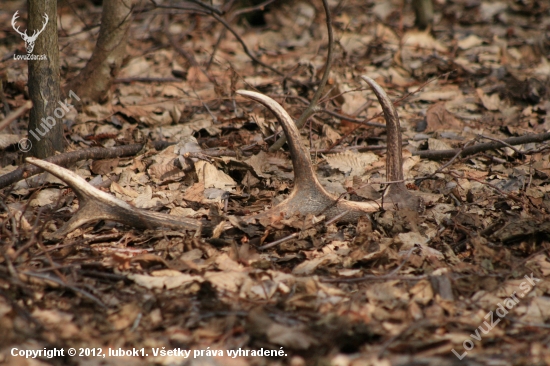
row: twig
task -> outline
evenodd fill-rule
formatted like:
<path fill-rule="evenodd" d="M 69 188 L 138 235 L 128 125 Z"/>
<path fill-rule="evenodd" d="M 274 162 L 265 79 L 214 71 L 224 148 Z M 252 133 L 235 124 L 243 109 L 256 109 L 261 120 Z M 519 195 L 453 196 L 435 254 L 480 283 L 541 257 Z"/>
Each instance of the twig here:
<path fill-rule="evenodd" d="M 351 211 L 349 210 L 347 210 L 334 217 L 326 222 L 325 225 L 329 225 L 337 221 L 346 215 Z"/>
<path fill-rule="evenodd" d="M 264 9 L 267 6 L 277 0 L 267 0 L 262 3 L 255 6 L 248 7 L 237 10 L 229 15 L 228 22 L 231 22 L 238 16 L 246 13 Z M 218 37 L 217 41 L 213 48 L 211 55 L 206 67 L 207 72 L 209 70 L 214 60 L 217 51 L 221 42 L 225 35 L 226 29 L 223 29 Z"/>
<path fill-rule="evenodd" d="M 195 58 L 193 54 L 185 50 L 181 47 L 180 47 L 178 43 L 172 34 L 168 31 L 168 27 L 165 28 L 165 33 L 170 43 L 176 52 L 186 59 L 192 66 L 196 67 L 200 66 L 199 65 Z M 169 24 L 168 22 L 167 20 L 167 24 Z M 205 74 L 207 77 L 209 76 Z"/>
<path fill-rule="evenodd" d="M 317 108 L 317 105 L 328 79 L 333 60 L 334 37 L 332 27 L 332 18 L 327 0 L 322 0 L 325 13 L 328 38 L 328 51 L 326 59 L 324 73 L 315 93 L 309 105 L 296 122 L 297 129 L 301 129 L 309 117 L 314 114 Z M 286 141 L 286 136 L 281 136 L 269 149 L 271 152 L 279 150 Z"/>
<path fill-rule="evenodd" d="M 521 152 L 513 146 L 509 144 L 502 140 L 485 135 L 479 135 L 480 137 L 493 141 L 498 142 L 511 149 L 517 154 L 520 156 L 524 154 Z"/>
<path fill-rule="evenodd" d="M 463 176 L 451 171 L 449 173 L 452 177 L 460 179 L 464 179 L 473 180 L 484 185 L 486 185 L 493 189 L 502 195 L 522 204 L 524 203 L 520 198 L 513 194 L 502 191 L 502 190 L 491 183 L 483 181 L 479 179 L 469 176 Z"/>
<path fill-rule="evenodd" d="M 201 98 L 196 92 L 195 90 L 192 91 L 196 94 L 195 95 L 206 110 L 209 115 L 210 115 L 214 124 L 218 123 L 218 121 L 217 117 L 213 114 L 208 106 Z M 208 78 L 208 75 L 207 76 Z"/>
<path fill-rule="evenodd" d="M 285 74 L 260 60 L 252 53 L 244 41 L 236 31 L 221 17 L 222 13 L 218 11 L 214 11 L 208 6 L 199 1 L 193 2 L 196 4 L 204 8 L 202 9 L 194 9 L 184 8 L 180 6 L 174 5 L 166 6 L 157 4 L 154 0 L 150 0 L 154 5 L 154 6 L 159 8 L 174 9 L 193 11 L 211 16 L 223 25 L 226 29 L 230 31 L 236 39 L 241 45 L 245 53 L 256 63 L 280 76 L 284 77 L 298 84 L 304 84 L 297 80 L 291 78 L 287 78 Z"/>
<path fill-rule="evenodd" d="M 358 119 L 350 117 L 340 114 L 336 112 L 325 109 L 322 109 L 321 111 L 328 114 L 340 119 L 343 120 L 358 124 L 363 125 L 380 128 L 386 128 L 386 125 L 381 123 L 369 122 L 383 115 L 383 112 L 378 113 L 370 118 L 366 119 Z"/>
<path fill-rule="evenodd" d="M 192 12 L 196 12 L 205 14 L 216 13 L 220 15 L 224 14 L 218 9 L 212 10 L 210 9 L 215 9 L 199 1 L 194 3 L 200 7 L 188 7 L 174 4 L 170 5 L 163 5 L 159 4 L 154 0 L 148 0 L 153 4 L 154 8 L 170 9 L 174 9 Z"/>
<path fill-rule="evenodd" d="M 210 13 L 211 16 L 218 21 L 229 31 L 230 31 L 237 40 L 241 45 L 244 51 L 254 62 L 271 71 L 280 76 L 286 77 L 285 74 L 260 60 L 250 51 L 248 47 L 244 41 L 236 31 L 221 17 L 214 13 Z"/>
<path fill-rule="evenodd" d="M 104 309 L 107 309 L 107 306 L 102 303 L 98 298 L 87 292 L 75 286 L 67 284 L 62 281 L 58 278 L 52 276 L 30 272 L 21 272 L 21 274 L 42 279 L 44 280 L 53 282 L 61 286 L 69 289 L 76 293 L 81 295 L 87 298 Z"/>
<path fill-rule="evenodd" d="M 4 120 L 0 122 L 0 131 L 1 131 L 8 126 L 8 125 L 21 116 L 27 111 L 31 109 L 33 105 L 32 101 L 29 100 L 22 106 L 13 112 L 8 115 Z"/>
<path fill-rule="evenodd" d="M 498 141 L 478 144 L 464 149 L 463 150 L 459 149 L 429 151 L 417 151 L 413 152 L 413 155 L 417 155 L 423 158 L 434 160 L 441 160 L 454 157 L 458 153 L 460 153 L 460 157 L 464 157 L 488 150 L 493 150 L 510 145 L 519 145 L 529 143 L 538 143 L 550 140 L 550 132 L 539 134 L 530 134 L 518 137 L 514 137 Z"/>
<path fill-rule="evenodd" d="M 361 282 L 366 280 L 377 279 L 379 280 L 384 279 L 393 279 L 398 271 L 407 263 L 414 250 L 419 248 L 415 246 L 409 250 L 406 255 L 402 262 L 393 270 L 389 273 L 385 275 L 380 276 L 372 275 L 367 275 L 362 277 L 342 279 L 324 279 L 323 282 Z M 407 276 L 399 276 L 408 279 L 418 279 L 428 277 L 425 275 L 420 276 L 413 276 L 415 277 Z"/>
<path fill-rule="evenodd" d="M 65 276 L 61 273 L 48 252 L 43 244 L 40 240 L 37 240 L 37 245 L 43 252 L 54 273 L 58 276 L 62 282 L 66 284 L 67 280 Z"/>
<path fill-rule="evenodd" d="M 419 177 L 415 179 L 416 184 L 418 184 L 423 181 L 426 180 L 430 179 L 436 175 L 436 174 L 440 173 L 445 169 L 451 165 L 470 144 L 475 142 L 477 140 L 475 139 L 469 141 L 446 163 L 439 168 L 434 172 L 431 174 L 427 175 L 423 177 Z"/>
<path fill-rule="evenodd" d="M 282 243 L 297 237 L 299 236 L 299 232 L 296 232 L 273 242 L 264 245 L 260 247 L 258 247 L 258 250 L 264 250 L 278 245 Z M 347 210 L 334 217 L 327 221 L 326 221 L 325 225 L 329 225 L 337 221 L 349 213 L 349 210 Z"/>
<path fill-rule="evenodd" d="M 132 144 L 130 145 L 118 146 L 107 148 L 103 148 L 97 147 L 89 149 L 75 151 L 61 154 L 50 157 L 44 160 L 60 166 L 66 166 L 80 160 L 91 159 L 106 159 L 119 157 L 132 156 L 139 152 L 143 148 L 143 144 Z M 30 164 L 26 164 L 11 172 L 0 177 L 0 189 L 5 187 L 22 179 L 33 176 L 43 171 L 42 169 Z"/>
<path fill-rule="evenodd" d="M 380 112 L 373 116 L 367 119 L 359 119 L 348 116 L 320 107 L 316 109 L 318 113 L 325 113 L 340 119 L 348 121 L 353 123 L 357 123 L 369 126 L 381 128 L 386 128 L 385 124 L 370 122 L 370 121 L 382 116 L 384 112 Z M 309 101 L 305 98 L 301 96 L 293 95 L 283 95 L 285 96 L 277 95 L 271 95 L 272 97 L 285 98 L 289 98 L 296 99 L 305 104 L 309 104 Z"/>
<path fill-rule="evenodd" d="M 321 282 L 330 283 L 350 283 L 376 280 L 385 281 L 395 280 L 404 281 L 417 281 L 429 278 L 429 275 L 414 275 L 410 276 L 402 275 L 384 275 L 380 276 L 376 275 L 365 275 L 365 276 L 353 278 L 327 278 L 321 279 Z"/>
<path fill-rule="evenodd" d="M 271 248 L 289 240 L 290 240 L 299 236 L 299 232 L 296 232 L 280 239 L 265 245 L 258 247 L 258 250 L 263 250 Z"/>
<path fill-rule="evenodd" d="M 118 83 L 125 84 L 136 82 L 149 83 L 154 83 L 159 82 L 157 83 L 174 82 L 181 82 L 182 80 L 183 79 L 175 78 L 165 78 L 145 77 L 131 77 L 127 78 L 119 78 L 114 80 L 114 83 Z"/>
<path fill-rule="evenodd" d="M 276 1 L 277 0 L 267 0 L 257 5 L 239 9 L 232 13 L 231 16 L 230 20 L 233 20 L 236 16 L 251 12 L 262 10 L 267 6 Z"/>
<path fill-rule="evenodd" d="M 204 2 L 197 0 L 186 0 L 192 3 L 196 4 L 202 7 L 207 9 L 211 12 L 219 15 L 223 15 L 223 12 L 217 8 L 206 4 Z"/>

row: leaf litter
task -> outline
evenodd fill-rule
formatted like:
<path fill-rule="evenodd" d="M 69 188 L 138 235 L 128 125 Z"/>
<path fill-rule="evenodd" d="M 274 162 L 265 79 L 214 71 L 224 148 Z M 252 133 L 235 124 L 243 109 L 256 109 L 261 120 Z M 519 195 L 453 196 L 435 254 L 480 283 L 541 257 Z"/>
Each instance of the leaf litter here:
<path fill-rule="evenodd" d="M 240 217 L 283 201 L 292 186 L 292 171 L 287 152 L 266 152 L 270 135 L 281 129 L 263 108 L 232 99 L 234 88 L 256 89 L 277 98 L 295 119 L 304 107 L 297 97 L 311 98 L 313 92 L 253 65 L 232 36 L 223 36 L 215 53 L 213 49 L 223 28 L 207 16 L 176 14 L 171 25 L 186 29 L 193 16 L 195 30 L 181 40 L 180 46 L 193 53 L 200 67 L 192 65 L 168 45 L 159 19 L 147 14 L 133 25 L 127 62 L 119 78 L 170 77 L 179 72 L 187 75 L 179 82 L 115 84 L 108 105 L 89 104 L 75 115 L 67 136 L 72 150 L 149 140 L 176 144 L 157 149 L 150 143 L 137 157 L 76 163 L 72 170 L 132 205 L 217 222 L 217 231 L 210 237 L 196 237 L 191 233 L 156 230 L 139 231 L 108 222 L 82 227 L 59 242 L 49 242 L 46 236 L 67 221 L 77 206 L 72 193 L 56 178 L 29 179 L 2 191 L 0 279 L 0 358 L 8 364 L 18 364 L 9 349 L 41 349 L 45 347 L 94 347 L 102 350 L 163 347 L 194 350 L 283 349 L 287 356 L 259 359 L 249 356 L 185 359 L 174 355 L 122 358 L 126 362 L 149 364 L 287 365 L 361 365 L 456 364 L 465 351 L 469 363 L 550 364 L 546 333 L 550 325 L 549 196 L 550 153 L 545 143 L 503 148 L 453 160 L 449 166 L 415 156 L 416 151 L 461 148 L 467 143 L 547 131 L 550 119 L 548 95 L 548 6 L 542 1 L 524 2 L 436 3 L 437 22 L 432 32 L 413 30 L 414 16 L 391 2 L 348 2 L 338 6 L 334 24 L 339 45 L 332 71 L 334 91 L 325 97 L 322 107 L 350 118 L 368 118 L 380 111 L 370 92 L 361 89 L 357 76 L 367 74 L 382 84 L 394 101 L 415 91 L 397 106 L 402 121 L 407 185 L 425 197 L 427 212 L 387 211 L 362 218 L 357 225 L 326 224 L 322 217 L 276 217 L 257 223 L 244 223 Z M 347 137 L 350 121 L 321 112 L 304 127 L 301 141 L 314 152 L 337 144 L 343 151 L 312 154 L 320 180 L 330 190 L 354 200 L 377 199 L 385 187 L 384 150 L 362 151 L 385 143 L 385 129 L 365 125 Z M 285 3 L 269 6 L 263 14 L 266 28 L 252 27 L 244 21 L 231 24 L 260 60 L 306 83 L 319 77 L 327 45 L 320 4 Z M 65 81 L 89 56 L 95 43 L 89 32 L 60 39 L 62 52 L 72 70 L 62 70 Z M 7 81 L 4 93 L 11 108 L 24 104 L 20 84 L 27 72 L 23 64 L 11 60 L 0 68 Z M 0 148 L 2 173 L 21 163 L 13 145 L 24 135 L 25 123 L 13 123 Z M 75 13 L 63 10 L 60 17 L 65 25 L 80 26 Z M 168 47 L 158 51 L 143 34 L 146 23 L 152 39 Z M 90 356 L 70 359 L 75 365 L 97 362 Z M 264 251 L 257 248 L 282 239 L 280 244 Z M 501 321 L 485 333 L 491 317 Z M 418 89 L 425 81 L 449 72 L 444 76 Z M 107 357 L 104 364 L 121 362 Z M 213 64 L 204 69 L 213 54 Z M 8 23 L 9 13 L 0 15 Z"/>

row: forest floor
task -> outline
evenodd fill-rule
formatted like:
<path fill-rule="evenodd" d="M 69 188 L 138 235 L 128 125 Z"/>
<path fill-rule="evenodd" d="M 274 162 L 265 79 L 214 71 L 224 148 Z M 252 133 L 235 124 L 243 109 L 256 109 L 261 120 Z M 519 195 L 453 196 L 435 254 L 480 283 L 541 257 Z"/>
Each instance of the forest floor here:
<path fill-rule="evenodd" d="M 335 36 L 334 61 L 320 110 L 302 130 L 303 143 L 310 148 L 319 180 L 329 191 L 357 201 L 376 199 L 385 186 L 385 133 L 382 116 L 364 123 L 382 110 L 360 76 L 367 75 L 382 85 L 397 106 L 403 130 L 405 179 L 426 201 L 425 213 L 380 211 L 351 225 L 295 216 L 217 233 L 212 237 L 197 237 L 191 232 L 139 230 L 110 222 L 85 225 L 58 241 L 47 239 L 78 209 L 78 199 L 61 181 L 44 173 L 0 190 L 0 363 L 11 365 L 318 365 L 550 365 L 550 144 L 530 143 L 442 159 L 421 154 L 550 131 L 550 3 L 544 0 L 518 1 L 437 0 L 434 27 L 429 32 L 414 29 L 414 12 L 400 1 L 330 1 Z M 185 216 L 223 221 L 262 210 L 282 200 L 292 189 L 292 166 L 287 149 L 267 152 L 281 126 L 265 108 L 235 95 L 235 89 L 256 90 L 273 97 L 296 119 L 307 105 L 322 74 L 327 52 L 327 35 L 322 2 L 276 1 L 260 13 L 224 17 L 256 57 L 282 74 L 253 63 L 234 36 L 210 16 L 142 3 L 131 26 L 124 67 L 102 104 L 88 102 L 68 112 L 64 119 L 68 151 L 145 142 L 147 146 L 134 157 L 79 162 L 70 169 L 113 195 L 137 207 Z M 76 77 L 91 55 L 98 32 L 102 7 L 80 0 L 59 3 L 61 81 Z M 27 62 L 12 59 L 13 52 L 24 53 L 23 42 L 9 25 L 13 12 L 26 9 L 23 0 L 4 4 L 0 16 L 0 74 L 3 84 L 0 119 L 27 101 Z M 16 143 L 26 135 L 27 117 L 22 117 L 0 133 L 0 176 L 23 164 L 24 155 Z M 18 356 L 21 350 L 63 349 L 64 356 L 30 359 Z M 184 169 L 181 155 L 190 146 L 209 156 Z M 294 233 L 299 235 L 267 249 L 259 248 Z M 113 356 L 119 350 L 135 350 L 137 355 Z"/>

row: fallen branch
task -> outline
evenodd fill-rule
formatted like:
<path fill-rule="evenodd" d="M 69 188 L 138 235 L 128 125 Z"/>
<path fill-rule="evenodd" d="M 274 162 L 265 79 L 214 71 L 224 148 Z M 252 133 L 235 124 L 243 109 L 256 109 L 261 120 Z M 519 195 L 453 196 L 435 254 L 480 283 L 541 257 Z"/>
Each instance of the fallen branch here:
<path fill-rule="evenodd" d="M 550 140 L 550 132 L 539 134 L 530 134 L 518 137 L 514 137 L 502 140 L 485 143 L 481 143 L 473 146 L 462 149 L 441 150 L 431 151 L 417 151 L 413 152 L 413 155 L 417 155 L 423 158 L 434 160 L 441 160 L 451 158 L 458 154 L 461 157 L 466 157 L 481 152 L 489 150 L 493 150 L 511 145 L 520 145 L 528 143 L 539 143 Z M 521 152 L 524 154 L 527 152 Z"/>
<path fill-rule="evenodd" d="M 20 273 L 23 275 L 33 277 L 41 279 L 45 281 L 50 281 L 60 286 L 61 287 L 69 289 L 75 293 L 84 297 L 90 300 L 97 305 L 104 309 L 108 308 L 102 301 L 93 295 L 86 291 L 81 289 L 76 286 L 66 283 L 60 279 L 56 277 L 44 274 L 27 271 Z"/>
<path fill-rule="evenodd" d="M 33 105 L 32 101 L 27 101 L 26 103 L 15 111 L 9 114 L 5 119 L 0 122 L 0 131 L 1 131 L 5 128 L 12 122 L 21 116 L 27 111 L 31 109 Z"/>
<path fill-rule="evenodd" d="M 102 148 L 98 147 L 70 152 L 56 155 L 43 160 L 60 166 L 67 166 L 81 160 L 90 159 L 106 159 L 119 157 L 132 156 L 138 153 L 143 148 L 143 144 L 133 144 L 131 145 L 118 146 L 107 148 Z M 11 172 L 0 177 L 0 189 L 5 187 L 22 179 L 31 177 L 44 171 L 40 168 L 31 164 L 26 164 Z"/>

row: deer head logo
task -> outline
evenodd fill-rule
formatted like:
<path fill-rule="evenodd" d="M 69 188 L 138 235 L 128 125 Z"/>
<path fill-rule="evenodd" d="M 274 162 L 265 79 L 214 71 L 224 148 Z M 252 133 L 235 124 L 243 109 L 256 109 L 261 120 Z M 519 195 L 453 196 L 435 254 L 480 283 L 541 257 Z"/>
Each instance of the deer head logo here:
<path fill-rule="evenodd" d="M 32 36 L 28 37 L 26 29 L 24 33 L 20 31 L 18 25 L 16 29 L 16 20 L 19 16 L 18 15 L 18 11 L 12 16 L 12 26 L 15 31 L 20 34 L 22 38 L 25 42 L 25 46 L 28 53 L 32 53 L 34 48 L 35 42 L 37 38 L 42 32 L 45 28 L 47 24 L 49 19 L 47 14 L 44 14 L 45 21 L 41 30 L 39 31 L 34 31 Z"/>

